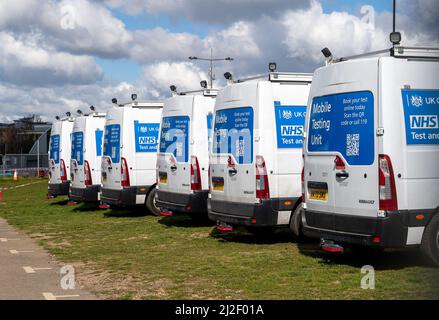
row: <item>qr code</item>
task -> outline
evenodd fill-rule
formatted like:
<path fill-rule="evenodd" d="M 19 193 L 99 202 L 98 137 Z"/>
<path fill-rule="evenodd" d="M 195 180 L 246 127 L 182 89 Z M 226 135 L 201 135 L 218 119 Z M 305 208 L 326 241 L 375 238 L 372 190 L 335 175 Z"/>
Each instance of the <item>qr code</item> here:
<path fill-rule="evenodd" d="M 359 156 L 360 148 L 360 134 L 347 134 L 346 139 L 347 144 L 346 149 L 346 155 L 349 156 Z"/>
<path fill-rule="evenodd" d="M 236 140 L 235 147 L 235 155 L 241 157 L 245 156 L 244 155 L 245 149 L 245 145 L 244 140 Z"/>

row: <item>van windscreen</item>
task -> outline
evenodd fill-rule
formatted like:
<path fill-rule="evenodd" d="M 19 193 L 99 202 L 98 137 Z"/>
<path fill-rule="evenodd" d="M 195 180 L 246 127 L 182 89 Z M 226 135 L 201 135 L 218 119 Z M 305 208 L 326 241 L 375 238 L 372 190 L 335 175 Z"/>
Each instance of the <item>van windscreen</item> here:
<path fill-rule="evenodd" d="M 371 165 L 374 161 L 374 99 L 373 94 L 369 91 L 361 91 L 357 92 L 343 93 L 317 97 L 312 100 L 308 128 L 308 143 L 307 147 L 309 152 L 339 152 L 350 165 Z"/>
<path fill-rule="evenodd" d="M 160 138 L 160 153 L 169 153 L 173 154 L 177 162 L 188 162 L 189 148 L 189 141 L 190 119 L 188 116 L 173 116 L 169 117 L 163 117 Z"/>
<path fill-rule="evenodd" d="M 110 157 L 112 162 L 115 163 L 119 163 L 120 161 L 120 125 L 118 124 L 114 124 L 112 125 L 108 125 L 105 127 L 104 146 L 104 156 Z"/>
<path fill-rule="evenodd" d="M 71 159 L 76 160 L 78 165 L 83 165 L 83 132 L 75 132 L 73 133 L 72 134 L 72 139 L 71 144 L 72 142 L 71 151 Z"/>
<path fill-rule="evenodd" d="M 212 152 L 218 154 L 231 154 L 239 164 L 249 164 L 253 162 L 253 141 L 254 119 L 253 107 L 240 107 L 242 108 L 237 108 L 218 110 L 215 115 L 214 132 L 212 148 Z"/>

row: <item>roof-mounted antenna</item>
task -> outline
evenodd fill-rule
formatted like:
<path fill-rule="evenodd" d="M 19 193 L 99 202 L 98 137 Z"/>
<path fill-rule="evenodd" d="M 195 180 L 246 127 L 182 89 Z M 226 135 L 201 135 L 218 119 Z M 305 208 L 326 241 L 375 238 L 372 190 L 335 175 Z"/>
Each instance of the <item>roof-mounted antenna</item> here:
<path fill-rule="evenodd" d="M 393 0 L 393 28 L 391 33 L 390 34 L 390 40 L 393 46 L 392 51 L 391 49 L 391 54 L 394 55 L 394 54 L 393 50 L 395 46 L 400 44 L 401 40 L 401 33 L 396 31 L 396 0 Z"/>
<path fill-rule="evenodd" d="M 92 105 L 91 104 L 90 109 L 92 112 L 96 112 L 96 108 Z"/>
<path fill-rule="evenodd" d="M 66 116 L 70 118 L 71 116 L 71 112 L 66 112 Z"/>
<path fill-rule="evenodd" d="M 56 121 L 57 120 L 60 120 L 60 117 L 59 116 L 55 116 Z"/>
<path fill-rule="evenodd" d="M 77 113 L 78 115 L 82 115 L 84 113 L 79 109 L 78 108 Z"/>

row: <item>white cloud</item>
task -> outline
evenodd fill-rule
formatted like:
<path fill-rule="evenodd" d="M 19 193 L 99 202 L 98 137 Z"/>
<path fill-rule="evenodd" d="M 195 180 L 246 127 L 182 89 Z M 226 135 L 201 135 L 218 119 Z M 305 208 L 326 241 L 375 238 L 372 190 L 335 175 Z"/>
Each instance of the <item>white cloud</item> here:
<path fill-rule="evenodd" d="M 207 80 L 207 75 L 198 67 L 189 62 L 161 62 L 144 67 L 141 80 L 140 79 L 139 88 L 144 96 L 150 96 L 156 98 L 162 98 L 170 95 L 169 87 L 172 85 L 176 85 L 179 91 L 195 90 L 200 88 L 200 80 Z M 146 88 L 142 90 L 141 88 Z"/>
<path fill-rule="evenodd" d="M 94 82 L 102 77 L 102 72 L 101 67 L 97 66 L 93 58 L 85 56 L 77 56 L 66 53 L 45 49 L 38 46 L 38 37 L 29 36 L 16 39 L 13 35 L 4 32 L 0 32 L 0 80 L 27 85 L 34 85 L 38 86 L 51 85 L 57 85 L 67 83 L 90 83 Z"/>

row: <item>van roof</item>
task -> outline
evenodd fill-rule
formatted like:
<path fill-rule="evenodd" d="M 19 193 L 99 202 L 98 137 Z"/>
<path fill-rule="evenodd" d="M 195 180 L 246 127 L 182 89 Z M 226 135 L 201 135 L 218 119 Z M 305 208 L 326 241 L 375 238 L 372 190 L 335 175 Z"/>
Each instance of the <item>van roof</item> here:
<path fill-rule="evenodd" d="M 216 97 L 219 90 L 217 89 L 202 89 L 198 90 L 195 90 L 183 92 L 180 92 L 174 95 L 183 95 L 181 96 L 188 95 L 202 95 L 208 97 Z"/>
<path fill-rule="evenodd" d="M 303 73 L 283 72 L 269 72 L 271 73 L 259 75 L 234 81 L 231 83 L 240 83 L 248 81 L 260 80 L 264 80 L 272 82 L 283 82 L 308 83 L 312 83 L 312 73 Z"/>
<path fill-rule="evenodd" d="M 366 53 L 362 54 L 345 57 L 339 58 L 328 62 L 331 63 L 336 63 L 340 62 L 368 57 L 377 57 L 388 56 L 396 58 L 414 59 L 423 60 L 439 60 L 439 48 L 427 47 L 416 47 L 398 46 L 394 46 L 393 48 L 376 51 Z"/>
<path fill-rule="evenodd" d="M 151 108 L 158 107 L 163 108 L 163 101 L 158 100 L 140 101 L 134 100 L 136 101 L 132 101 L 125 103 L 119 104 L 120 107 L 128 107 L 130 106 L 134 108 L 146 108 L 153 107 Z"/>

